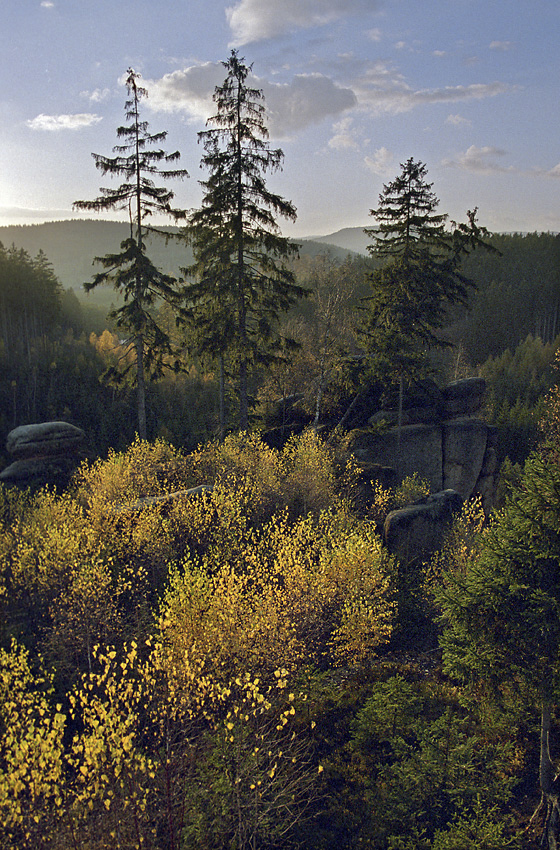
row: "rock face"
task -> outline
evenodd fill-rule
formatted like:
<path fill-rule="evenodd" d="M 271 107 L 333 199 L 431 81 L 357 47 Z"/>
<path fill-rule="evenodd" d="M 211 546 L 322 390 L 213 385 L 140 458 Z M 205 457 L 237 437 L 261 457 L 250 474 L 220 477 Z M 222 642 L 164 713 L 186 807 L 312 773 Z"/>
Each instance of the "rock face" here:
<path fill-rule="evenodd" d="M 485 379 L 476 377 L 456 381 L 443 388 L 442 392 L 443 402 L 443 411 L 446 418 L 450 418 L 458 416 L 471 416 L 478 412 L 482 405 L 486 387 Z"/>
<path fill-rule="evenodd" d="M 463 500 L 457 492 L 449 489 L 429 496 L 421 502 L 389 513 L 386 519 L 384 529 L 384 539 L 387 547 L 391 553 L 396 555 L 401 562 L 408 563 L 420 561 L 438 548 L 442 540 L 442 536 L 449 526 L 455 512 L 461 509 Z"/>
<path fill-rule="evenodd" d="M 496 479 L 496 431 L 476 417 L 483 403 L 485 384 L 482 378 L 468 378 L 451 384 L 441 390 L 429 389 L 427 381 L 419 400 L 416 396 L 404 400 L 403 427 L 395 427 L 396 415 L 395 410 L 379 411 L 368 420 L 372 427 L 353 431 L 348 435 L 348 449 L 362 466 L 367 468 L 376 465 L 395 468 L 396 481 L 400 481 L 416 473 L 429 483 L 432 493 L 454 489 L 463 500 L 480 493 L 486 508 L 490 507 L 494 496 Z M 383 422 L 390 427 L 383 431 L 378 425 Z"/>
<path fill-rule="evenodd" d="M 69 423 L 57 421 L 19 426 L 7 435 L 6 449 L 15 460 L 0 473 L 0 480 L 7 483 L 13 483 L 22 485 L 65 482 L 78 463 L 77 453 L 85 438 L 85 434 L 83 430 Z"/>

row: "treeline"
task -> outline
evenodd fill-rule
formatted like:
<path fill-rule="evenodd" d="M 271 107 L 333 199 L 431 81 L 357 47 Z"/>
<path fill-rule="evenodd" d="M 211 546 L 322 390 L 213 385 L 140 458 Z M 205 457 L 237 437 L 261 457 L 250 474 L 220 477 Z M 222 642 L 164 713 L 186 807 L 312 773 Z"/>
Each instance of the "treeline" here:
<path fill-rule="evenodd" d="M 455 340 L 462 345 L 470 364 L 479 365 L 491 357 L 501 356 L 508 348 L 512 352 L 530 335 L 541 339 L 545 344 L 554 341 L 560 332 L 559 316 L 560 296 L 560 235 L 545 233 L 508 235 L 495 234 L 488 240 L 500 253 L 473 252 L 464 260 L 463 267 L 466 275 L 476 282 L 477 290 L 471 298 L 468 312 L 461 317 L 454 331 Z"/>
<path fill-rule="evenodd" d="M 105 454 L 110 447 L 122 449 L 132 441 L 136 428 L 131 386 L 108 384 L 103 376 L 122 354 L 119 339 L 105 312 L 78 298 L 72 290 L 64 290 L 43 252 L 32 258 L 26 251 L 13 247 L 0 252 L 0 280 L 1 318 L 0 429 L 3 434 L 20 424 L 64 418 L 86 430 L 90 456 Z M 358 389 L 352 372 L 358 350 L 353 331 L 359 317 L 363 297 L 368 293 L 367 276 L 375 262 L 366 257 L 337 258 L 327 253 L 304 256 L 292 263 L 298 282 L 311 293 L 283 319 L 283 333 L 300 345 L 275 364 L 256 371 L 251 389 L 256 415 L 264 427 L 286 425 L 291 420 L 320 423 L 340 421 Z M 501 428 L 501 456 L 521 461 L 536 437 L 536 424 L 543 411 L 543 396 L 554 381 L 554 354 L 559 341 L 527 333 L 531 303 L 523 286 L 511 300 L 495 301 L 493 310 L 483 311 L 479 303 L 488 303 L 485 295 L 498 268 L 503 279 L 511 269 L 510 253 L 523 258 L 522 246 L 528 243 L 526 270 L 530 263 L 540 268 L 552 300 L 557 272 L 552 260 L 557 236 L 491 237 L 503 253 L 501 257 L 480 253 L 481 292 L 473 293 L 471 305 L 462 322 L 480 350 L 498 352 L 478 361 L 469 351 L 468 337 L 459 336 L 459 323 L 450 324 L 445 332 L 455 341 L 453 350 L 432 362 L 440 382 L 479 373 L 488 381 L 486 418 Z M 148 386 L 148 419 L 150 436 L 161 436 L 190 451 L 218 430 L 219 374 L 213 360 L 190 357 L 185 348 L 185 372 L 171 374 Z M 524 306 L 525 323 L 504 322 L 511 303 Z M 492 330 L 499 322 L 508 329 L 508 337 L 496 343 Z M 166 317 L 167 327 L 175 333 L 172 317 Z M 494 269 L 483 276 L 484 262 Z"/>

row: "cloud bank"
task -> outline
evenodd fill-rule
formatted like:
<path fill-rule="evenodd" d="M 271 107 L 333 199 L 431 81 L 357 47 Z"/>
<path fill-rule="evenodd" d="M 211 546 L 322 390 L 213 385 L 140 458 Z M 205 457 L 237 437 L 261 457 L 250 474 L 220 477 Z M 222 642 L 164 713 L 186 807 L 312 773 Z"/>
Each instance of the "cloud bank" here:
<path fill-rule="evenodd" d="M 226 16 L 232 32 L 231 46 L 237 47 L 253 42 L 283 35 L 299 29 L 326 25 L 350 14 L 366 11 L 370 12 L 378 6 L 376 0 L 274 0 L 241 0 L 237 4 L 226 9 Z"/>
<path fill-rule="evenodd" d="M 81 113 L 77 114 L 64 114 L 54 115 L 40 114 L 34 118 L 26 122 L 27 127 L 35 131 L 44 131 L 55 132 L 67 130 L 78 130 L 98 123 L 103 119 L 99 116 L 91 113 Z"/>
<path fill-rule="evenodd" d="M 328 77 L 321 74 L 298 74 L 288 83 L 272 83 L 253 76 L 248 81 L 250 85 L 262 90 L 265 96 L 267 124 L 272 137 L 285 138 L 328 117 L 337 117 L 357 104 L 356 96 L 351 89 L 338 86 Z M 149 92 L 148 104 L 152 110 L 170 112 L 174 111 L 183 112 L 189 120 L 198 121 L 205 120 L 215 112 L 215 105 L 212 98 L 216 86 L 223 82 L 225 73 L 222 63 L 205 63 L 170 73 L 158 80 L 146 82 Z"/>
<path fill-rule="evenodd" d="M 466 152 L 458 155 L 456 159 L 447 159 L 443 161 L 442 165 L 458 168 L 462 170 L 484 175 L 510 173 L 516 170 L 511 166 L 508 167 L 501 164 L 496 160 L 506 155 L 506 151 L 492 146 L 488 146 L 478 147 L 472 144 Z"/>
<path fill-rule="evenodd" d="M 473 84 L 465 86 L 448 86 L 443 88 L 414 90 L 399 76 L 392 76 L 381 68 L 359 82 L 356 88 L 356 94 L 360 106 L 376 114 L 388 113 L 395 114 L 406 112 L 425 105 L 443 103 L 453 103 L 471 100 L 479 100 L 511 92 L 511 87 L 504 83 L 498 81 L 486 84 Z"/>

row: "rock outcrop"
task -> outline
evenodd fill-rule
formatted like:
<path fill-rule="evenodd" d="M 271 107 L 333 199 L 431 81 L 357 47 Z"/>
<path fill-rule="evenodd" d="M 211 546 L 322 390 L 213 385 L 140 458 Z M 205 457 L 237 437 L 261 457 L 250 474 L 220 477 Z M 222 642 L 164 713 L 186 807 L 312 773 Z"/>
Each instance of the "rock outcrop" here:
<path fill-rule="evenodd" d="M 455 513 L 460 510 L 463 503 L 461 496 L 455 491 L 449 489 L 431 495 L 419 502 L 404 508 L 392 511 L 386 518 L 384 528 L 384 541 L 389 551 L 397 556 L 400 561 L 407 564 L 421 561 L 437 549 L 441 543 L 442 537 L 449 526 Z"/>
<path fill-rule="evenodd" d="M 49 422 L 20 426 L 12 430 L 7 437 L 6 448 L 14 461 L 0 473 L 0 480 L 6 483 L 25 486 L 33 484 L 65 483 L 79 462 L 78 452 L 85 439 L 85 434 L 82 429 L 63 421 Z"/>
<path fill-rule="evenodd" d="M 379 411 L 369 419 L 370 427 L 357 429 L 349 434 L 347 444 L 349 450 L 365 469 L 375 465 L 394 468 L 397 482 L 416 473 L 428 483 L 433 493 L 449 490 L 456 491 L 463 500 L 480 493 L 486 508 L 490 507 L 494 496 L 496 472 L 496 431 L 476 416 L 482 406 L 486 382 L 480 378 L 469 378 L 451 384 L 440 391 L 435 388 L 430 391 L 426 381 L 418 404 L 418 398 L 405 399 L 402 428 L 395 427 L 396 415 L 395 410 Z"/>

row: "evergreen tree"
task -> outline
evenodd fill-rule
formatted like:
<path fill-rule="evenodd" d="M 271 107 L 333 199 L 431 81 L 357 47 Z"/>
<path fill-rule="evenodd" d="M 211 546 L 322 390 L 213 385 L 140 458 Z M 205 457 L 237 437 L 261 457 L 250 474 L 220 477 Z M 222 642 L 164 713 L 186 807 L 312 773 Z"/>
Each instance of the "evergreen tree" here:
<path fill-rule="evenodd" d="M 477 686 L 480 695 L 480 684 L 494 684 L 495 694 L 505 687 L 511 693 L 526 693 L 541 711 L 541 745 L 539 778 L 542 795 L 542 807 L 547 812 L 540 847 L 556 848 L 560 835 L 560 811 L 558 807 L 558 780 L 549 747 L 553 710 L 558 701 L 559 688 L 560 616 L 560 531 L 558 525 L 560 506 L 560 470 L 557 445 L 548 445 L 530 457 L 518 483 L 514 484 L 504 507 L 490 528 L 483 532 L 478 553 L 463 566 L 450 565 L 437 596 L 442 609 L 443 635 L 441 639 L 445 671 Z"/>
<path fill-rule="evenodd" d="M 174 192 L 154 184 L 153 174 L 166 179 L 188 177 L 186 169 L 167 169 L 159 166 L 176 162 L 180 157 L 179 152 L 167 153 L 157 146 L 166 140 L 167 132 L 149 133 L 148 122 L 140 120 L 140 100 L 148 96 L 146 89 L 138 85 L 139 75 L 129 68 L 126 83 L 128 98 L 125 104 L 126 125 L 117 128 L 117 136 L 124 142 L 114 147 L 114 158 L 93 154 L 96 167 L 105 175 L 124 177 L 124 181 L 118 188 L 102 188 L 100 196 L 93 200 L 74 202 L 75 209 L 100 211 L 130 209 L 131 237 L 121 242 L 121 252 L 95 258 L 104 268 L 84 287 L 88 291 L 100 284 L 112 284 L 122 296 L 125 303 L 111 314 L 117 325 L 129 334 L 127 349 L 133 347 L 138 410 L 138 427 L 140 436 L 146 438 L 145 376 L 158 377 L 162 374 L 166 357 L 174 353 L 171 339 L 155 318 L 153 308 L 160 299 L 178 306 L 181 298 L 176 279 L 158 270 L 146 254 L 145 236 L 149 233 L 162 233 L 146 220 L 154 213 L 168 214 L 174 221 L 185 218 L 187 212 L 171 207 Z M 128 364 L 121 374 L 126 374 L 130 368 Z"/>
<path fill-rule="evenodd" d="M 304 293 L 284 262 L 298 251 L 289 240 L 281 236 L 276 220 L 277 215 L 294 221 L 297 213 L 293 204 L 267 189 L 264 177 L 266 172 L 280 170 L 284 152 L 269 147 L 262 91 L 248 86 L 250 69 L 233 49 L 229 58 L 224 64 L 227 74 L 224 83 L 215 89 L 216 114 L 208 119 L 209 128 L 198 135 L 205 149 L 201 164 L 209 170 L 209 178 L 201 183 L 204 189 L 203 206 L 192 215 L 188 231 L 196 261 L 187 271 L 195 277 L 195 282 L 189 289 L 193 317 L 199 340 L 199 348 L 234 366 L 237 374 L 239 398 L 239 426 L 247 429 L 249 404 L 248 375 L 250 363 L 268 361 L 272 355 L 278 316 Z"/>
<path fill-rule="evenodd" d="M 438 213 L 439 201 L 426 179 L 426 165 L 411 158 L 401 165 L 402 172 L 395 180 L 384 186 L 379 198 L 379 207 L 369 212 L 379 223 L 377 228 L 364 230 L 374 240 L 369 249 L 372 256 L 387 261 L 369 275 L 371 293 L 365 300 L 365 318 L 360 329 L 360 336 L 368 355 L 371 368 L 378 377 L 388 377 L 402 382 L 418 374 L 425 365 L 429 349 L 448 345 L 438 332 L 444 324 L 448 307 L 457 303 L 465 303 L 474 284 L 461 273 L 460 264 L 463 256 L 476 246 L 485 244 L 482 238 L 487 232 L 476 225 L 476 210 L 468 212 L 468 223 L 446 227 L 447 215 Z"/>

